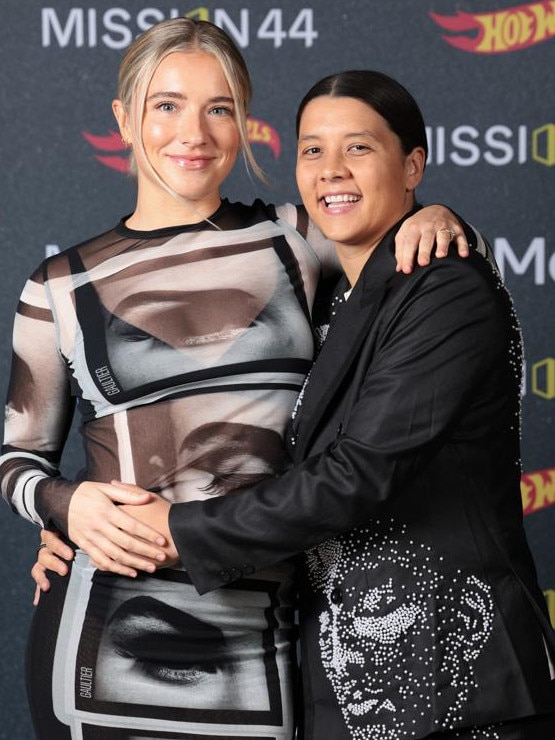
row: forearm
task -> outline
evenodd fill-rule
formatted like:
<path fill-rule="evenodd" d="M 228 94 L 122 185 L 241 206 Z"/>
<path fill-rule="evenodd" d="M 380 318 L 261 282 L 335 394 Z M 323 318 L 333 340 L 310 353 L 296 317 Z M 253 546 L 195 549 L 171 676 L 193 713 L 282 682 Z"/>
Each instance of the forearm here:
<path fill-rule="evenodd" d="M 67 514 L 71 497 L 78 484 L 67 480 L 59 476 L 57 466 L 35 453 L 4 447 L 0 463 L 0 475 L 3 497 L 16 513 L 35 524 L 48 529 L 57 529 L 67 535 Z"/>
<path fill-rule="evenodd" d="M 486 380 L 495 389 L 494 370 L 504 351 L 506 331 L 504 311 L 492 301 L 497 289 L 479 279 L 467 279 L 443 260 L 439 276 L 432 267 L 420 284 L 414 275 L 401 303 L 393 299 L 384 320 L 381 347 L 373 353 L 342 434 L 323 451 L 306 460 L 279 479 L 272 479 L 226 498 L 171 506 L 170 529 L 183 563 L 199 591 L 205 592 L 249 571 L 259 570 L 366 522 L 393 493 L 403 489 L 452 434 L 453 427 L 479 394 Z M 399 284 L 407 278 L 400 275 L 396 279 Z M 484 271 L 490 268 L 482 261 Z"/>
<path fill-rule="evenodd" d="M 304 462 L 278 479 L 268 479 L 249 489 L 219 498 L 171 505 L 169 517 L 170 531 L 181 560 L 199 592 L 204 593 L 255 570 L 260 570 L 290 557 L 330 537 L 351 529 L 371 517 L 396 480 L 396 461 L 392 458 L 386 460 L 382 454 L 377 455 L 374 463 L 368 446 L 345 437 L 328 450 Z"/>

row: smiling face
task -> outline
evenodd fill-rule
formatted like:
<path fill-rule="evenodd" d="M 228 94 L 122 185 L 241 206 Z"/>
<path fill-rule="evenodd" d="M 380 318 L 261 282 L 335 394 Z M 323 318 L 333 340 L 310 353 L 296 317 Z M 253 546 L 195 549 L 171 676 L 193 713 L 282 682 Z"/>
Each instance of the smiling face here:
<path fill-rule="evenodd" d="M 220 187 L 234 165 L 240 145 L 240 135 L 235 116 L 235 106 L 232 94 L 219 61 L 211 54 L 202 51 L 171 53 L 162 60 L 156 69 L 148 87 L 142 123 L 142 148 L 133 139 L 133 130 L 129 118 L 120 101 L 114 101 L 114 110 L 124 139 L 132 143 L 137 164 L 139 193 L 135 221 L 128 224 L 136 228 L 155 228 L 161 225 L 171 225 L 171 214 L 176 212 L 176 223 L 196 222 L 211 215 L 220 204 Z M 167 186 L 184 200 L 180 202 L 156 179 L 152 167 Z M 164 215 L 159 223 L 161 210 Z"/>
<path fill-rule="evenodd" d="M 386 120 L 368 105 L 355 98 L 324 96 L 312 99 L 304 109 L 300 120 L 296 171 L 298 187 L 303 201 L 311 218 L 326 236 L 335 242 L 341 262 L 352 285 L 374 248 L 389 229 L 414 205 L 413 191 L 421 180 L 425 159 L 424 150 L 418 147 L 408 154 L 403 152 L 399 138 L 390 128 Z"/>

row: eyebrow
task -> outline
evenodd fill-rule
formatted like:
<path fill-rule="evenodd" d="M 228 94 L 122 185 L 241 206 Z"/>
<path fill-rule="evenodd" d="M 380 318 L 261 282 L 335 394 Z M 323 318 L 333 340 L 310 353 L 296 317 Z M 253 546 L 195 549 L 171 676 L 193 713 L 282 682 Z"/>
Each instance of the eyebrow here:
<path fill-rule="evenodd" d="M 358 138 L 362 136 L 366 136 L 371 138 L 379 142 L 379 138 L 376 134 L 369 130 L 362 130 L 360 131 L 356 131 L 346 134 L 344 138 Z M 299 137 L 299 142 L 303 142 L 319 140 L 323 136 L 315 134 L 307 134 Z"/>
<path fill-rule="evenodd" d="M 148 102 L 152 100 L 163 99 L 187 100 L 187 96 L 181 93 L 173 91 L 159 91 L 148 96 L 146 100 Z M 233 104 L 234 102 L 233 98 L 229 96 L 217 96 L 208 100 L 208 103 L 228 103 Z"/>

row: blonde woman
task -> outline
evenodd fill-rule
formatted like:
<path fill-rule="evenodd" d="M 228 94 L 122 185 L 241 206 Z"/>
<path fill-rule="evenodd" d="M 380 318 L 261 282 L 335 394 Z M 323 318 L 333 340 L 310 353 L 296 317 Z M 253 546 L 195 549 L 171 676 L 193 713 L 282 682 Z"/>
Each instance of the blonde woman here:
<path fill-rule="evenodd" d="M 112 105 L 124 140 L 132 150 L 138 190 L 135 210 L 112 229 L 44 262 L 27 283 L 15 318 L 13 359 L 1 470 L 3 495 L 15 511 L 44 528 L 60 532 L 77 552 L 68 577 L 52 576 L 52 589 L 38 604 L 28 646 L 28 689 L 36 736 L 42 740 L 218 737 L 292 738 L 294 731 L 292 565 L 280 564 L 201 598 L 180 565 L 155 571 L 154 562 L 165 566 L 176 559 L 171 544 L 149 525 L 150 493 L 134 495 L 111 484 L 112 479 L 132 483 L 172 504 L 210 498 L 279 474 L 285 465 L 281 438 L 313 356 L 311 308 L 321 270 L 333 266 L 332 249 L 298 206 L 230 203 L 220 190 L 240 151 L 256 173 L 246 134 L 251 82 L 243 59 L 227 35 L 213 25 L 181 18 L 159 23 L 132 44 L 121 64 L 118 99 Z M 462 251 L 467 245 L 459 222 L 445 209 L 421 213 L 406 234 L 417 233 L 426 255 L 437 231 L 438 247 L 444 250 L 454 234 Z M 64 480 L 58 465 L 77 398 L 87 464 L 81 480 Z M 132 516 L 133 509 L 145 516 L 143 524 Z"/>

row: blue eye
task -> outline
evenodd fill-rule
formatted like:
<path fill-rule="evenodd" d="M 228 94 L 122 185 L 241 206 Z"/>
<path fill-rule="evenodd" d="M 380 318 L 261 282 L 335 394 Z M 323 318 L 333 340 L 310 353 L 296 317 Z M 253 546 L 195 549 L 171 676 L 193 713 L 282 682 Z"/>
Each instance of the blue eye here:
<path fill-rule="evenodd" d="M 156 107 L 157 110 L 160 110 L 166 112 L 171 112 L 175 111 L 176 108 L 174 103 L 170 102 L 160 102 Z"/>
<path fill-rule="evenodd" d="M 210 114 L 221 116 L 219 115 L 226 116 L 233 116 L 233 110 L 228 107 L 224 106 L 216 106 L 210 110 Z"/>

